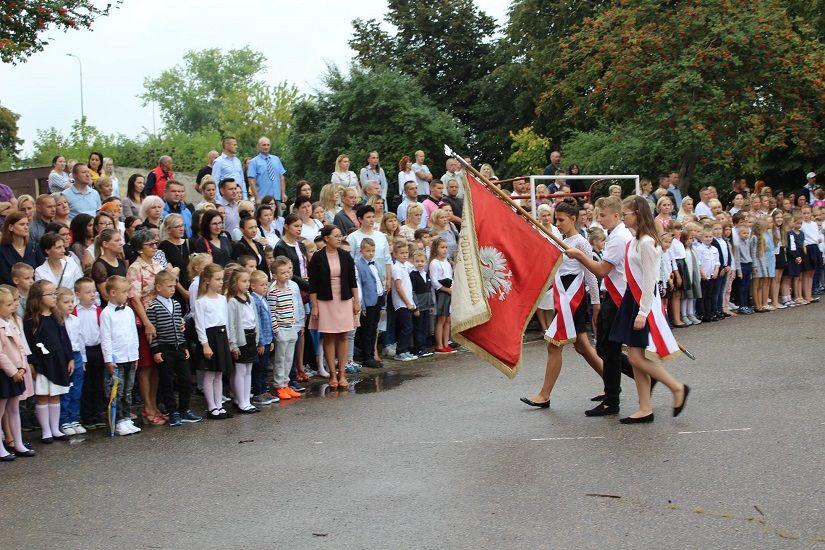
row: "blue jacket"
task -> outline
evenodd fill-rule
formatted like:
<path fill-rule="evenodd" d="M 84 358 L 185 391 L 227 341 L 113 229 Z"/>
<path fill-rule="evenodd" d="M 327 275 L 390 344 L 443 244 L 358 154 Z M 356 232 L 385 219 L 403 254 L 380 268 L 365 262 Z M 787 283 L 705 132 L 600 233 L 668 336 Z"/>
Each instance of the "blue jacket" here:
<path fill-rule="evenodd" d="M 183 217 L 185 233 L 187 239 L 192 237 L 192 211 L 190 205 L 182 201 L 179 203 L 177 208 L 173 210 L 168 202 L 164 200 L 162 218 L 171 213 L 175 213 L 180 215 Z"/>
<path fill-rule="evenodd" d="M 371 307 L 377 305 L 379 297 L 377 291 L 375 280 L 367 262 L 363 257 L 359 257 L 355 262 L 355 266 L 360 280 L 362 293 L 361 300 L 362 307 Z"/>
<path fill-rule="evenodd" d="M 272 322 L 269 307 L 265 298 L 260 296 L 254 292 L 250 292 L 257 311 L 258 325 L 258 346 L 267 346 L 273 342 L 273 337 Z"/>

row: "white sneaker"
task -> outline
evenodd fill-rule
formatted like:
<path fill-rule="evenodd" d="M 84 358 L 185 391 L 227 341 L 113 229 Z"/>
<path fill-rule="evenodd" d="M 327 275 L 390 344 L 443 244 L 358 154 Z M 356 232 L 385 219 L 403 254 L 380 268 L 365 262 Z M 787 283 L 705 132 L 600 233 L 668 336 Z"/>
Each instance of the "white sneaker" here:
<path fill-rule="evenodd" d="M 129 430 L 133 433 L 138 433 L 142 431 L 141 428 L 137 427 L 133 422 L 132 420 L 129 420 L 125 421 Z"/>
<path fill-rule="evenodd" d="M 79 423 L 81 422 L 76 422 L 72 424 L 73 428 L 78 435 L 87 433 L 87 430 Z"/>
<path fill-rule="evenodd" d="M 135 432 L 130 429 L 125 421 L 120 421 L 122 422 L 117 423 L 115 427 L 115 433 L 119 436 L 125 436 L 130 435 Z"/>
<path fill-rule="evenodd" d="M 395 344 L 384 347 L 382 355 L 386 357 L 394 357 L 396 354 L 396 346 Z"/>
<path fill-rule="evenodd" d="M 69 423 L 67 423 L 60 426 L 60 430 L 63 434 L 71 436 L 77 434 L 73 426 L 73 424 Z"/>
<path fill-rule="evenodd" d="M 396 355 L 394 359 L 405 362 L 412 361 L 417 359 L 417 356 L 413 355 L 408 352 L 403 352 L 401 353 Z"/>

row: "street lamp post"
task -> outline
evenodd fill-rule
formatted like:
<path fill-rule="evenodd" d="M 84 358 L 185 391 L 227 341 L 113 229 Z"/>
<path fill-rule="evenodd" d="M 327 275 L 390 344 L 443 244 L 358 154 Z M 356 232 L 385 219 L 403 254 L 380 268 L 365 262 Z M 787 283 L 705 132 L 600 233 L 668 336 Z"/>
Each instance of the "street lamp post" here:
<path fill-rule="evenodd" d="M 84 99 L 83 90 L 83 81 L 82 62 L 79 56 L 71 53 L 65 54 L 78 60 L 79 65 L 80 87 L 81 116 L 81 124 L 84 125 L 85 123 Z"/>

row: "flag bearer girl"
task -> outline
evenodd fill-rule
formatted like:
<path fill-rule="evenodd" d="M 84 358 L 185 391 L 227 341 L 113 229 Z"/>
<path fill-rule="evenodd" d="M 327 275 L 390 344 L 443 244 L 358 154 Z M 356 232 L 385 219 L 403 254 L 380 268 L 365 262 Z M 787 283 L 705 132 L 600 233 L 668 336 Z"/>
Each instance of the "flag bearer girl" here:
<path fill-rule="evenodd" d="M 635 231 L 635 238 L 628 243 L 625 264 L 625 272 L 628 284 L 611 330 L 610 339 L 626 346 L 628 358 L 633 368 L 639 399 L 639 411 L 619 420 L 624 424 L 648 423 L 654 420 L 650 396 L 650 377 L 665 384 L 672 392 L 674 401 L 673 416 L 678 416 L 683 410 L 689 391 L 689 387 L 675 379 L 659 364 L 646 357 L 645 351 L 655 352 L 661 359 L 679 352 L 678 346 L 670 330 L 657 293 L 657 280 L 660 254 L 659 239 L 651 212 L 645 199 L 635 195 L 624 199 L 622 206 L 622 215 L 626 228 Z"/>
<path fill-rule="evenodd" d="M 553 288 L 554 307 L 556 314 L 545 335 L 548 352 L 544 382 L 539 392 L 530 398 L 522 397 L 521 401 L 528 405 L 541 408 L 549 407 L 551 393 L 562 366 L 562 349 L 566 343 L 573 342 L 575 349 L 602 378 L 602 361 L 590 343 L 586 331 L 585 323 L 588 303 L 585 297 L 585 286 L 590 296 L 594 318 L 598 315 L 600 305 L 599 290 L 596 277 L 577 260 L 563 256 L 563 260 L 556 273 Z M 555 222 L 567 245 L 582 250 L 588 257 L 592 257 L 592 249 L 587 239 L 578 232 L 577 224 L 579 212 L 578 207 L 565 203 L 558 203 L 555 212 Z"/>

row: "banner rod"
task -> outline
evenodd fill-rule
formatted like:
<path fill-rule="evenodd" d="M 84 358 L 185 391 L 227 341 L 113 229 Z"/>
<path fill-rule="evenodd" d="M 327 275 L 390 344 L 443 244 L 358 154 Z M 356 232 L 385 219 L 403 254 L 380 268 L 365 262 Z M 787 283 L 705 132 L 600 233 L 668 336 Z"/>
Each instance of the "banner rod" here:
<path fill-rule="evenodd" d="M 445 144 L 444 149 L 445 155 L 458 161 L 464 168 L 468 170 L 482 182 L 486 188 L 496 194 L 502 200 L 507 203 L 544 235 L 550 238 L 557 246 L 563 250 L 567 250 L 569 247 L 566 243 L 544 227 L 530 213 L 525 210 L 517 203 L 504 191 L 486 178 L 482 174 Z"/>

